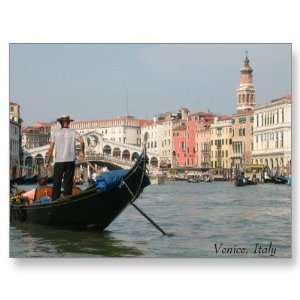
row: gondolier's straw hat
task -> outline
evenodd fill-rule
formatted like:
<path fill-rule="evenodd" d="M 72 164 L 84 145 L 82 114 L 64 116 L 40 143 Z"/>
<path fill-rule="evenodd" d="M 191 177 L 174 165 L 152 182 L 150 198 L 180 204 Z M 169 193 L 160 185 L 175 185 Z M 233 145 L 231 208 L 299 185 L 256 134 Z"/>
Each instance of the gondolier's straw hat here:
<path fill-rule="evenodd" d="M 71 122 L 75 120 L 71 119 L 69 115 L 63 115 L 56 120 L 59 122 L 61 122 L 66 121 Z"/>

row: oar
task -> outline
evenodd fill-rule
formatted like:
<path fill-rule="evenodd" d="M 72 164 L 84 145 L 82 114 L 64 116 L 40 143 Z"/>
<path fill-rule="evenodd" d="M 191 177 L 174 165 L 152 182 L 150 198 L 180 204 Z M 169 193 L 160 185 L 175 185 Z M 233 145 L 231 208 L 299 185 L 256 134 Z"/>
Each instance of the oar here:
<path fill-rule="evenodd" d="M 140 213 L 157 229 L 164 235 L 170 235 L 168 234 L 156 223 L 148 216 L 137 206 L 132 202 L 129 203 Z"/>
<path fill-rule="evenodd" d="M 156 223 L 145 213 L 135 204 L 133 202 L 135 199 L 136 198 L 134 194 L 133 194 L 131 190 L 125 181 L 123 181 L 123 183 L 126 187 L 129 192 L 133 198 L 130 202 L 131 205 L 140 213 L 157 229 L 164 235 L 169 235 Z"/>
<path fill-rule="evenodd" d="M 123 184 L 124 183 L 127 188 L 127 189 L 133 198 L 131 202 L 130 200 L 130 204 L 142 215 L 157 229 L 164 235 L 169 235 L 156 223 L 145 213 L 135 204 L 132 202 L 134 201 L 136 197 L 135 196 L 132 192 L 130 188 L 128 186 L 124 180 Z M 88 165 L 95 171 L 96 171 L 95 167 L 89 162 L 86 160 L 85 160 Z"/>

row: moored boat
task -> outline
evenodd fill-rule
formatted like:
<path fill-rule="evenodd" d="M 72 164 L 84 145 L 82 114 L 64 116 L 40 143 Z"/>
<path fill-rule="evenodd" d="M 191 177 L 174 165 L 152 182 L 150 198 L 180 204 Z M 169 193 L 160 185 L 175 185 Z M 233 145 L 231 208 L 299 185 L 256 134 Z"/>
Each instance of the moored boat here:
<path fill-rule="evenodd" d="M 288 182 L 288 177 L 286 176 L 276 176 L 272 177 L 272 179 L 273 183 L 280 184 L 287 184 Z"/>
<path fill-rule="evenodd" d="M 146 170 L 146 150 L 144 150 L 135 164 L 124 176 L 121 184 L 113 187 L 104 191 L 100 191 L 93 185 L 77 194 L 59 198 L 55 201 L 43 204 L 41 203 L 28 205 L 17 203 L 11 203 L 10 208 L 10 217 L 12 223 L 18 222 L 25 223 L 34 223 L 53 226 L 74 227 L 84 228 L 89 227 L 95 227 L 103 231 L 126 207 L 131 202 L 135 201 L 142 192 L 146 185 L 145 180 L 147 179 Z"/>
<path fill-rule="evenodd" d="M 256 185 L 257 183 L 257 181 L 255 181 L 241 175 L 240 175 L 236 177 L 235 182 L 235 186 L 241 187 L 240 186 L 252 185 Z"/>

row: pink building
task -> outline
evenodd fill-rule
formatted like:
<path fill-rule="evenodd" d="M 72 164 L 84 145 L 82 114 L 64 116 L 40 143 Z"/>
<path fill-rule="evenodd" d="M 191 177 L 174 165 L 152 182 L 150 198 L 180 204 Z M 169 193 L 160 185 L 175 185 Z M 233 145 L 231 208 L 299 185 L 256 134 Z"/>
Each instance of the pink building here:
<path fill-rule="evenodd" d="M 186 126 L 184 122 L 173 129 L 173 155 L 175 162 L 175 166 L 185 166 L 186 156 Z"/>
<path fill-rule="evenodd" d="M 201 150 L 201 145 L 199 148 L 199 145 L 200 141 L 196 141 L 197 139 L 197 131 L 198 133 L 200 127 L 207 122 L 212 121 L 214 117 L 214 115 L 210 113 L 204 112 L 200 112 L 189 115 L 187 123 L 186 134 L 186 166 L 193 167 L 200 167 L 198 154 Z"/>

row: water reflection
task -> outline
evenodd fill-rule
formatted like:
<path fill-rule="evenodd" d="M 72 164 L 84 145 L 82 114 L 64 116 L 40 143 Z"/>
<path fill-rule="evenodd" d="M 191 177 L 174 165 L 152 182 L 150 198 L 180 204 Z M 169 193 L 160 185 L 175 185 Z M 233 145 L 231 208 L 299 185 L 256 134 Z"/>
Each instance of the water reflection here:
<path fill-rule="evenodd" d="M 62 228 L 53 228 L 40 225 L 22 224 L 11 228 L 10 232 L 11 238 L 14 242 L 10 244 L 10 257 L 48 257 L 69 256 L 76 257 L 89 256 L 122 257 L 139 256 L 144 255 L 142 251 L 133 246 L 125 245 L 123 241 L 115 238 L 107 231 L 104 232 L 92 231 L 67 230 Z"/>

